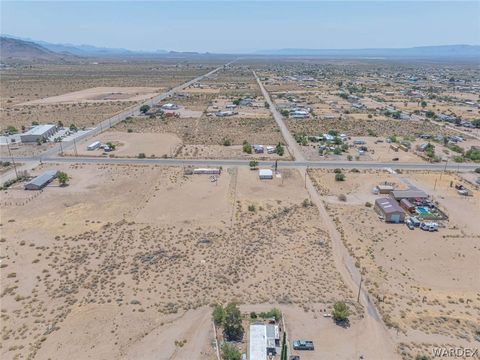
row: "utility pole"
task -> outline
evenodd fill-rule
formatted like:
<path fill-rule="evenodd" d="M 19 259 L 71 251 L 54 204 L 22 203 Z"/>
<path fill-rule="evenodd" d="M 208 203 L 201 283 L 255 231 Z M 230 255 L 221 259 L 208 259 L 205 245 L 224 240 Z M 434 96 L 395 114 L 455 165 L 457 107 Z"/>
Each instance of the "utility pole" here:
<path fill-rule="evenodd" d="M 7 147 L 9 154 L 9 155 L 11 158 L 12 164 L 14 165 L 14 169 L 16 176 L 16 178 L 18 178 L 18 174 L 16 164 L 11 152 L 9 145 L 9 138 L 7 138 Z"/>
<path fill-rule="evenodd" d="M 445 163 L 445 166 L 441 174 L 440 175 L 440 181 L 441 181 L 443 173 L 446 171 L 447 166 L 448 162 L 448 158 Z"/>
<path fill-rule="evenodd" d="M 357 297 L 357 301 L 358 303 L 361 301 L 359 301 L 361 289 L 362 284 L 363 280 L 363 276 L 361 274 L 361 278 L 360 280 L 358 292 Z"/>
<path fill-rule="evenodd" d="M 63 156 L 63 151 L 62 140 L 60 140 L 61 155 Z"/>
<path fill-rule="evenodd" d="M 76 141 L 74 137 L 73 141 L 74 143 L 74 148 L 76 158 L 78 156 L 76 144 Z"/>

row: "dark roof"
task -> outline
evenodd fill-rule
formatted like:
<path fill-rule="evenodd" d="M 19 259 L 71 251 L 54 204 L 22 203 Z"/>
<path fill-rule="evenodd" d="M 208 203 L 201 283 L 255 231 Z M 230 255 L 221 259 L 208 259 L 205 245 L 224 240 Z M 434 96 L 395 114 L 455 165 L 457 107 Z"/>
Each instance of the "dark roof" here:
<path fill-rule="evenodd" d="M 26 186 L 32 185 L 38 187 L 43 187 L 55 178 L 57 174 L 57 170 L 49 170 L 36 177 L 27 183 Z"/>
<path fill-rule="evenodd" d="M 399 205 L 396 200 L 389 198 L 380 198 L 375 200 L 375 204 L 386 214 L 394 213 L 399 212 L 403 212 L 402 208 Z"/>
<path fill-rule="evenodd" d="M 408 190 L 396 190 L 392 191 L 392 194 L 395 199 L 410 198 L 427 198 L 428 196 L 424 191 L 416 189 L 412 189 Z"/>

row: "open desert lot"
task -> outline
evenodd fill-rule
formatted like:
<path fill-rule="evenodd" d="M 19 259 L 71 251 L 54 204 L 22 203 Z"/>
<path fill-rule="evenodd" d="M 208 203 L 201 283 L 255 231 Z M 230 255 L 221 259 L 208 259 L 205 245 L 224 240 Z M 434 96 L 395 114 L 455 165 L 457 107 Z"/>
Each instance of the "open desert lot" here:
<path fill-rule="evenodd" d="M 343 283 L 333 264 L 330 240 L 316 208 L 304 201 L 308 196 L 302 185 L 303 180 L 297 171 L 280 171 L 281 176 L 265 182 L 258 178 L 258 172 L 242 168 L 226 168 L 214 183 L 208 175 L 184 176 L 183 169 L 148 166 L 49 165 L 37 167 L 38 173 L 51 168 L 66 171 L 71 177 L 70 186 L 62 187 L 55 181 L 40 192 L 27 192 L 19 184 L 2 193 L 2 314 L 2 357 L 13 358 L 63 359 L 66 355 L 81 358 L 140 358 L 182 359 L 192 351 L 197 359 L 212 358 L 210 310 L 208 304 L 235 301 L 248 304 L 265 303 L 295 304 L 306 309 L 320 304 L 329 309 L 335 301 L 341 300 L 351 304 L 353 324 L 361 318 L 354 302 L 354 296 Z M 347 331 L 355 337 L 361 326 L 354 325 Z M 187 343 L 180 350 L 175 341 L 183 341 Z"/>
<path fill-rule="evenodd" d="M 19 105 L 33 105 L 52 104 L 71 103 L 94 102 L 128 101 L 141 101 L 155 96 L 159 91 L 159 89 L 150 87 L 97 87 L 65 94 L 27 102 Z"/>
<path fill-rule="evenodd" d="M 475 347 L 480 319 L 480 282 L 478 278 L 480 242 L 480 229 L 475 215 L 480 207 L 480 193 L 472 187 L 473 196 L 460 196 L 451 184 L 461 183 L 469 185 L 454 173 L 416 172 L 392 174 L 385 171 L 365 172 L 345 172 L 345 181 L 335 181 L 333 173 L 319 170 L 311 170 L 310 173 L 318 190 L 323 196 L 329 212 L 350 252 L 356 258 L 356 265 L 364 275 L 364 284 L 371 294 L 386 324 L 395 332 L 400 345 L 399 350 L 405 359 L 414 358 L 417 353 L 428 353 L 432 347 L 447 343 L 467 347 Z M 448 216 L 448 220 L 440 221 L 439 232 L 425 232 L 417 228 L 413 230 L 402 224 L 389 224 L 380 219 L 372 206 L 376 198 L 384 196 L 372 194 L 372 187 L 385 182 L 395 185 L 397 189 L 407 189 L 413 186 L 425 191 Z M 340 200 L 342 194 L 346 197 Z"/>

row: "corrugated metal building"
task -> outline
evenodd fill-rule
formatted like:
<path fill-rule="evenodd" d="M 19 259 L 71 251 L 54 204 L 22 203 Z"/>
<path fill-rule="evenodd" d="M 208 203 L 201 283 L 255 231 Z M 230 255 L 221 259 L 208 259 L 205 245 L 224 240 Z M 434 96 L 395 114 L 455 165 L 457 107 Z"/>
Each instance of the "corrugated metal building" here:
<path fill-rule="evenodd" d="M 56 178 L 58 171 L 54 170 L 48 170 L 50 171 L 46 171 L 40 175 L 31 180 L 27 183 L 24 185 L 25 190 L 40 190 L 43 188 Z"/>
<path fill-rule="evenodd" d="M 389 198 L 380 198 L 376 200 L 374 209 L 379 215 L 383 216 L 386 222 L 395 223 L 400 223 L 404 221 L 405 217 L 405 213 L 396 200 Z"/>
<path fill-rule="evenodd" d="M 35 126 L 26 132 L 20 135 L 21 142 L 26 143 L 31 142 L 35 142 L 39 139 L 42 140 L 43 138 L 47 138 L 54 134 L 57 130 L 57 129 L 56 125 L 46 124 L 45 125 L 41 125 Z"/>

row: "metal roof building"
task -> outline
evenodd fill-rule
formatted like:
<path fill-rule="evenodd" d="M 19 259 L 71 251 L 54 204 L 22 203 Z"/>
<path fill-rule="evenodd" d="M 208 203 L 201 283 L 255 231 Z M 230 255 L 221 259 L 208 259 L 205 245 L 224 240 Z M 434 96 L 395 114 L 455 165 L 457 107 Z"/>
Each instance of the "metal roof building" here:
<path fill-rule="evenodd" d="M 25 190 L 40 190 L 47 185 L 56 178 L 58 172 L 55 170 L 49 170 L 31 180 L 27 183 L 24 185 Z"/>
<path fill-rule="evenodd" d="M 57 130 L 57 126 L 55 125 L 49 124 L 46 124 L 42 125 L 38 125 L 33 127 L 26 132 L 20 135 L 20 138 L 23 143 L 34 142 L 36 142 L 38 139 L 47 138 L 54 134 Z"/>
<path fill-rule="evenodd" d="M 250 324 L 249 341 L 249 360 L 267 360 L 267 327 L 263 324 Z"/>
<path fill-rule="evenodd" d="M 273 179 L 273 174 L 272 170 L 268 169 L 260 169 L 259 172 L 259 178 L 262 179 Z"/>
<path fill-rule="evenodd" d="M 384 217 L 386 222 L 397 223 L 403 222 L 405 218 L 405 213 L 396 200 L 389 198 L 380 198 L 375 200 L 375 205 L 374 210 L 379 214 Z"/>
<path fill-rule="evenodd" d="M 412 199 L 419 198 L 423 199 L 428 198 L 428 196 L 424 191 L 417 189 L 410 189 L 408 190 L 395 190 L 391 192 L 392 196 L 397 200 L 406 199 Z"/>

